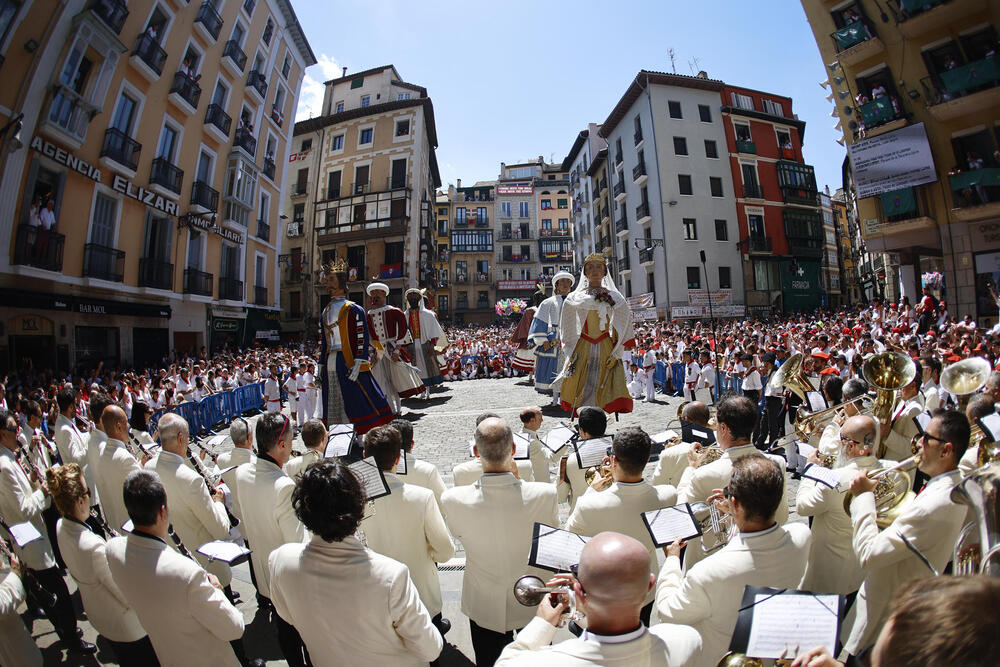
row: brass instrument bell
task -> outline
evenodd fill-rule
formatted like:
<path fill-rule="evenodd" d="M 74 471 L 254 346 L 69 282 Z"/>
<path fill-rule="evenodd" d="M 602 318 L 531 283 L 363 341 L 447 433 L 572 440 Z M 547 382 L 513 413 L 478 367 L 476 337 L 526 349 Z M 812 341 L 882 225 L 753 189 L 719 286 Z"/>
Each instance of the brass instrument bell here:
<path fill-rule="evenodd" d="M 870 386 L 875 387 L 877 396 L 872 411 L 872 415 L 878 422 L 885 422 L 889 420 L 892 414 L 897 392 L 912 382 L 916 376 L 916 366 L 912 359 L 900 352 L 888 351 L 874 355 L 865 360 L 862 369 L 863 376 Z"/>
<path fill-rule="evenodd" d="M 940 377 L 940 386 L 958 398 L 959 408 L 963 413 L 972 395 L 984 386 L 992 370 L 989 361 L 982 357 L 976 356 L 956 362 L 944 368 Z"/>
<path fill-rule="evenodd" d="M 816 390 L 802 370 L 803 354 L 798 353 L 785 360 L 782 364 L 773 374 L 769 382 L 772 391 L 777 391 L 786 388 L 792 391 L 804 402 L 808 405 L 807 393 Z"/>

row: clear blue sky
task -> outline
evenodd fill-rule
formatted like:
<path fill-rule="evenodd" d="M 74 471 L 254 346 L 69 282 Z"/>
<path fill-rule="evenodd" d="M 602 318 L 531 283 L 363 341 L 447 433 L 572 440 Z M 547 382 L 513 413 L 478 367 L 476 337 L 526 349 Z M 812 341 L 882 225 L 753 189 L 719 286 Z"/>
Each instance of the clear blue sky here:
<path fill-rule="evenodd" d="M 460 177 L 464 184 L 496 178 L 501 161 L 514 162 L 539 156 L 562 161 L 579 131 L 590 122 L 602 123 L 640 69 L 671 71 L 668 49 L 674 49 L 676 73 L 691 74 L 702 68 L 713 79 L 792 97 L 794 112 L 806 122 L 805 161 L 815 166 L 818 186 L 838 187 L 845 150 L 838 143 L 827 92 L 817 84 L 827 76 L 803 9 L 796 0 L 734 0 L 593 2 L 589 0 L 544 3 L 510 0 L 504 4 L 450 0 L 336 0 L 292 0 L 319 64 L 307 70 L 296 121 L 319 113 L 323 81 L 340 75 L 342 65 L 352 72 L 392 63 L 407 82 L 425 86 L 434 103 L 439 142 L 438 160 L 445 185 Z"/>

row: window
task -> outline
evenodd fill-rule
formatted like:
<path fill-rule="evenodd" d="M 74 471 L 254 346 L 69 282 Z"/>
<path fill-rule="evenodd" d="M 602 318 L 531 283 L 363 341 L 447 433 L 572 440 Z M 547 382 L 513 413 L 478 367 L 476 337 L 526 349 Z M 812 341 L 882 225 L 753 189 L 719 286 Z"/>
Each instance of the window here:
<path fill-rule="evenodd" d="M 359 133 L 359 145 L 371 144 L 373 140 L 373 128 L 364 128 Z"/>
<path fill-rule="evenodd" d="M 651 272 L 647 274 L 647 293 L 653 293 L 655 298 L 655 274 Z"/>
<path fill-rule="evenodd" d="M 692 183 L 691 176 L 686 174 L 679 174 L 678 177 L 679 195 L 693 195 Z"/>
<path fill-rule="evenodd" d="M 704 140 L 706 158 L 718 158 L 718 151 L 716 142 L 713 140 Z"/>
<path fill-rule="evenodd" d="M 371 100 L 370 95 L 365 95 L 361 97 L 361 101 L 360 106 L 363 108 L 370 106 L 370 104 Z"/>
<path fill-rule="evenodd" d="M 718 266 L 719 274 L 719 289 L 730 289 L 732 288 L 730 267 L 726 266 Z"/>
<path fill-rule="evenodd" d="M 508 178 L 512 179 L 533 178 L 537 172 L 538 167 L 523 167 L 519 168 L 512 168 L 508 169 Z"/>
<path fill-rule="evenodd" d="M 305 139 L 301 142 L 300 152 L 306 152 L 311 150 L 312 144 L 312 140 L 311 138 Z"/>
<path fill-rule="evenodd" d="M 410 119 L 404 119 L 402 120 L 396 121 L 395 128 L 395 137 L 399 137 L 408 136 L 410 133 Z"/>
<path fill-rule="evenodd" d="M 710 177 L 710 186 L 711 196 L 716 197 L 724 197 L 723 192 L 722 179 L 719 177 Z"/>
<path fill-rule="evenodd" d="M 519 218 L 530 218 L 529 207 L 529 202 L 523 201 L 519 203 Z"/>
<path fill-rule="evenodd" d="M 118 207 L 118 200 L 108 196 L 99 191 L 96 195 L 93 209 L 90 232 L 90 243 L 110 248 L 115 246 L 115 233 Z M 109 261 L 110 256 L 105 256 L 102 252 L 101 256 L 107 269 L 106 274 L 111 273 Z"/>
<path fill-rule="evenodd" d="M 357 77 L 351 81 L 351 86 L 349 87 L 353 90 L 362 87 L 364 81 L 364 77 Z"/>
<path fill-rule="evenodd" d="M 697 240 L 697 226 L 696 219 L 692 218 L 684 218 L 682 222 L 684 236 L 684 240 Z"/>
<path fill-rule="evenodd" d="M 500 205 L 501 217 L 508 218 L 512 217 L 511 212 L 511 202 L 507 201 L 508 202 L 501 202 Z"/>
<path fill-rule="evenodd" d="M 779 276 L 779 264 L 776 262 L 766 262 L 760 261 L 754 263 L 755 286 L 757 290 L 775 290 L 781 288 L 781 282 Z"/>
<path fill-rule="evenodd" d="M 328 175 L 327 199 L 335 199 L 340 197 L 341 191 L 342 171 L 331 171 Z"/>
<path fill-rule="evenodd" d="M 287 79 L 290 71 L 291 64 L 289 55 L 286 53 L 284 57 L 281 71 L 283 77 Z"/>
<path fill-rule="evenodd" d="M 689 290 L 701 288 L 701 272 L 700 267 L 694 266 L 690 266 L 686 268 L 687 276 L 687 286 Z"/>
<path fill-rule="evenodd" d="M 675 119 L 683 119 L 682 112 L 680 102 L 676 101 L 668 101 L 669 117 Z"/>
<path fill-rule="evenodd" d="M 762 100 L 764 111 L 772 115 L 784 117 L 783 109 L 781 105 L 771 100 L 765 99 Z"/>
<path fill-rule="evenodd" d="M 720 219 L 715 219 L 716 241 L 728 241 L 728 229 L 726 220 Z"/>
<path fill-rule="evenodd" d="M 167 123 L 162 128 L 157 150 L 156 157 L 165 159 L 169 163 L 173 164 L 174 160 L 174 156 L 178 141 L 178 132 Z"/>
<path fill-rule="evenodd" d="M 118 103 L 115 110 L 111 126 L 120 131 L 126 136 L 131 137 L 133 124 L 137 107 L 137 101 L 127 94 L 123 93 L 119 99 Z M 0 0 L 1 3 L 5 0 Z"/>
<path fill-rule="evenodd" d="M 688 155 L 687 143 L 685 137 L 673 137 L 673 142 L 675 155 L 679 155 L 684 156 Z"/>
<path fill-rule="evenodd" d="M 709 123 L 712 122 L 711 111 L 710 107 L 707 105 L 698 105 L 700 119 L 702 123 L 703 122 Z"/>
<path fill-rule="evenodd" d="M 737 142 L 752 142 L 752 137 L 749 124 L 739 123 L 735 123 L 734 126 Z"/>
<path fill-rule="evenodd" d="M 363 193 L 363 189 L 368 186 L 370 169 L 369 165 L 355 166 L 355 179 L 354 183 L 355 189 L 355 194 Z"/>
<path fill-rule="evenodd" d="M 451 232 L 451 248 L 452 252 L 493 252 L 493 232 L 488 230 L 484 231 L 478 230 L 456 230 Z M 456 267 L 456 273 L 465 273 L 465 271 L 459 271 Z"/>
<path fill-rule="evenodd" d="M 397 97 L 397 101 L 407 100 L 411 99 L 411 93 L 407 92 L 403 92 L 405 93 L 398 93 Z"/>
<path fill-rule="evenodd" d="M 335 106 L 335 113 L 342 113 L 344 110 L 344 102 L 337 102 Z"/>
<path fill-rule="evenodd" d="M 733 106 L 747 110 L 754 110 L 753 100 L 752 97 L 733 92 L 732 94 Z"/>
<path fill-rule="evenodd" d="M 330 140 L 330 151 L 339 151 L 344 150 L 344 135 L 338 133 L 334 138 Z"/>
<path fill-rule="evenodd" d="M 542 199 L 540 202 L 540 206 L 541 210 L 551 210 L 552 208 L 551 199 Z"/>
<path fill-rule="evenodd" d="M 564 198 L 561 198 L 557 199 L 557 208 L 560 209 L 567 209 L 568 207 L 568 199 Z"/>
<path fill-rule="evenodd" d="M 299 223 L 304 222 L 305 208 L 305 204 L 295 204 L 293 207 L 293 217 L 292 215 L 293 222 L 297 222 Z"/>
<path fill-rule="evenodd" d="M 262 40 L 264 44 L 269 46 L 273 35 L 274 29 L 274 22 L 268 17 L 265 28 L 262 35 Z"/>

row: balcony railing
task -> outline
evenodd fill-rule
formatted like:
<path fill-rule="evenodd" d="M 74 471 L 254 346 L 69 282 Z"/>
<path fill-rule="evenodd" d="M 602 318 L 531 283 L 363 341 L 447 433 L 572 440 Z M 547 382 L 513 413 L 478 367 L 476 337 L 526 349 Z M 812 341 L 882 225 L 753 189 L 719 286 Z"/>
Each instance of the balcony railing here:
<path fill-rule="evenodd" d="M 607 179 L 601 179 L 598 185 L 598 193 L 602 192 L 607 189 Z"/>
<path fill-rule="evenodd" d="M 176 93 L 192 107 L 196 109 L 200 100 L 201 90 L 196 81 L 186 73 L 179 71 L 175 75 L 169 93 Z"/>
<path fill-rule="evenodd" d="M 262 173 L 268 178 L 273 181 L 275 177 L 275 164 L 273 160 L 269 158 L 265 158 L 263 162 Z"/>
<path fill-rule="evenodd" d="M 783 203 L 793 203 L 809 205 L 813 206 L 818 205 L 818 191 L 810 189 L 792 186 L 781 186 L 782 197 Z"/>
<path fill-rule="evenodd" d="M 926 77 L 921 80 L 926 92 L 933 90 L 933 94 L 928 95 L 928 106 L 932 106 L 977 93 L 1000 85 L 1000 59 L 995 57 L 980 60 L 958 67 L 940 72 L 934 77 Z"/>
<path fill-rule="evenodd" d="M 623 214 L 621 217 L 615 220 L 615 233 L 623 232 L 628 230 L 628 222 L 626 216 Z"/>
<path fill-rule="evenodd" d="M 65 239 L 64 235 L 38 227 L 27 225 L 18 225 L 15 243 L 14 264 L 32 266 L 51 271 L 61 271 Z"/>
<path fill-rule="evenodd" d="M 566 237 L 570 236 L 570 230 L 567 228 L 558 228 L 544 229 L 539 230 L 539 235 L 541 238 L 556 237 Z"/>
<path fill-rule="evenodd" d="M 221 30 L 223 23 L 222 19 L 211 2 L 204 2 L 199 9 L 198 13 L 195 20 L 196 23 L 201 23 L 212 37 L 213 40 L 217 39 Z"/>
<path fill-rule="evenodd" d="M 454 281 L 457 284 L 468 284 L 469 280 L 469 276 L 466 274 L 456 274 Z"/>
<path fill-rule="evenodd" d="M 219 281 L 219 300 L 244 301 L 243 286 L 243 281 L 233 278 L 221 277 Z"/>
<path fill-rule="evenodd" d="M 613 190 L 613 196 L 617 197 L 619 195 L 625 193 L 625 187 L 624 182 L 620 181 L 614 185 Z"/>
<path fill-rule="evenodd" d="M 617 261 L 617 268 L 619 272 L 629 271 L 631 267 L 630 266 L 630 259 L 628 255 L 625 256 Z"/>
<path fill-rule="evenodd" d="M 649 205 L 644 203 L 636 207 L 636 219 L 639 220 L 650 215 L 649 209 Z"/>
<path fill-rule="evenodd" d="M 851 48 L 868 40 L 875 36 L 873 32 L 864 20 L 858 20 L 843 27 L 830 34 L 835 47 L 835 52 L 839 53 Z"/>
<path fill-rule="evenodd" d="M 489 272 L 478 272 L 473 275 L 476 283 L 482 284 L 490 282 Z"/>
<path fill-rule="evenodd" d="M 646 167 L 644 161 L 639 163 L 633 168 L 632 173 L 633 180 L 638 180 L 642 176 L 646 175 Z"/>
<path fill-rule="evenodd" d="M 615 156 L 614 162 L 616 166 L 624 161 L 623 160 L 623 156 L 621 152 L 617 152 Z"/>
<path fill-rule="evenodd" d="M 160 185 L 177 194 L 180 194 L 183 175 L 183 171 L 174 165 L 165 158 L 160 157 L 153 160 L 151 167 L 150 178 L 150 183 Z"/>
<path fill-rule="evenodd" d="M 992 167 L 956 173 L 949 176 L 949 184 L 952 191 L 955 208 L 964 208 L 980 206 L 1000 201 L 1000 168 Z"/>
<path fill-rule="evenodd" d="M 166 290 L 173 290 L 173 264 L 153 258 L 143 257 L 139 262 L 138 286 Z"/>
<path fill-rule="evenodd" d="M 219 199 L 219 192 L 210 187 L 207 183 L 197 180 L 192 183 L 191 200 L 191 204 L 200 206 L 215 213 L 218 209 Z"/>
<path fill-rule="evenodd" d="M 270 225 L 265 221 L 261 219 L 258 219 L 257 224 L 257 230 L 256 234 L 257 238 L 261 239 L 265 241 L 269 242 L 270 238 Z"/>
<path fill-rule="evenodd" d="M 765 199 L 765 193 L 762 185 L 755 183 L 745 183 L 743 186 L 743 197 L 753 199 Z"/>
<path fill-rule="evenodd" d="M 112 29 L 115 34 L 120 34 L 125 21 L 130 14 L 124 2 L 120 0 L 93 0 L 90 5 L 90 10 L 94 12 L 102 21 Z"/>
<path fill-rule="evenodd" d="M 254 304 L 260 306 L 267 305 L 268 299 L 268 292 L 267 287 L 263 286 L 254 286 Z"/>
<path fill-rule="evenodd" d="M 302 282 L 302 273 L 301 269 L 289 267 L 285 274 L 284 281 L 285 284 L 298 284 Z M 293 257 L 293 265 L 296 261 Z"/>
<path fill-rule="evenodd" d="M 213 274 L 191 268 L 184 269 L 184 280 L 183 293 L 211 297 L 213 293 Z"/>
<path fill-rule="evenodd" d="M 235 135 L 235 144 L 251 156 L 252 159 L 255 159 L 257 140 L 247 128 L 237 128 Z"/>
<path fill-rule="evenodd" d="M 117 128 L 109 127 L 106 131 L 100 156 L 108 158 L 134 171 L 137 169 L 138 156 L 141 150 L 141 145 Z"/>
<path fill-rule="evenodd" d="M 137 56 L 151 69 L 158 75 L 162 75 L 163 66 L 165 62 L 167 55 L 154 38 L 144 32 L 138 38 L 132 54 Z"/>
<path fill-rule="evenodd" d="M 223 57 L 229 57 L 238 68 L 241 73 L 244 70 L 247 58 L 239 43 L 235 40 L 229 40 L 225 45 L 223 53 Z"/>
<path fill-rule="evenodd" d="M 221 105 L 212 103 L 214 104 L 209 105 L 206 112 L 205 123 L 213 125 L 228 137 L 231 128 L 232 118 L 226 113 Z"/>
<path fill-rule="evenodd" d="M 751 252 L 772 252 L 773 250 L 772 238 L 755 235 L 749 236 L 749 247 Z"/>
<path fill-rule="evenodd" d="M 499 237 L 500 240 L 531 240 L 531 235 L 530 231 L 512 230 L 508 230 L 506 231 L 501 231 Z"/>
<path fill-rule="evenodd" d="M 509 254 L 504 254 L 500 257 L 502 262 L 511 263 L 516 263 L 531 262 L 531 253 L 519 254 L 515 254 L 511 253 Z"/>
<path fill-rule="evenodd" d="M 654 262 L 653 255 L 655 248 L 643 248 L 639 250 L 639 259 L 640 263 Z"/>
<path fill-rule="evenodd" d="M 746 139 L 737 139 L 736 141 L 737 151 L 740 153 L 753 154 L 757 153 L 755 144 L 752 140 Z"/>
<path fill-rule="evenodd" d="M 866 128 L 870 129 L 893 121 L 903 117 L 902 109 L 897 111 L 892 99 L 887 94 L 876 99 L 859 107 L 859 112 Z"/>
<path fill-rule="evenodd" d="M 268 85 L 264 75 L 256 70 L 254 70 L 249 73 L 247 84 L 257 91 L 261 98 L 265 99 Z"/>

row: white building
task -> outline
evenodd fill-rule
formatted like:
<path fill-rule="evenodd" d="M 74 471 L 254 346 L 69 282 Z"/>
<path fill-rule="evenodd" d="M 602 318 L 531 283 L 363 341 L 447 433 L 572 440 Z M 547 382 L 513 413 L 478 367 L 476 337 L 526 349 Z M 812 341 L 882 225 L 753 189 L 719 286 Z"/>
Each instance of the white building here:
<path fill-rule="evenodd" d="M 574 232 L 574 262 L 577 267 L 581 266 L 583 258 L 594 252 L 599 252 L 597 240 L 596 227 L 600 220 L 595 220 L 592 205 L 594 198 L 594 184 L 587 173 L 597 153 L 608 146 L 606 140 L 598 134 L 601 125 L 590 123 L 587 128 L 579 133 L 562 166 L 562 170 L 569 172 L 570 186 L 570 194 L 572 198 L 572 215 L 571 222 Z"/>

